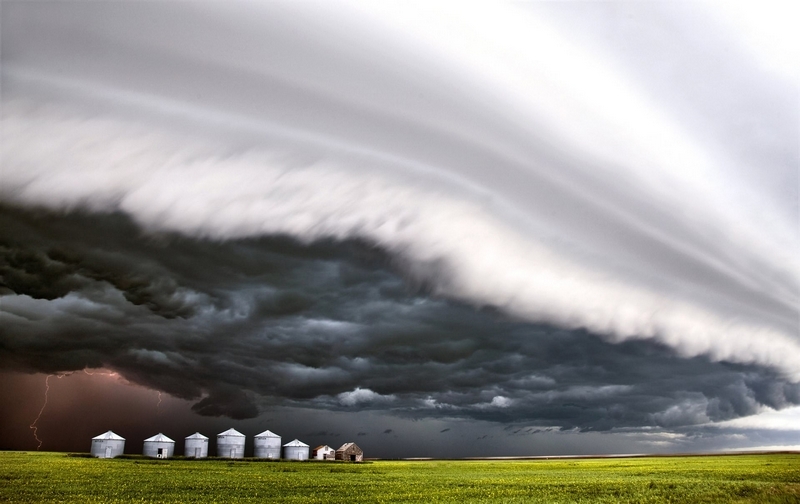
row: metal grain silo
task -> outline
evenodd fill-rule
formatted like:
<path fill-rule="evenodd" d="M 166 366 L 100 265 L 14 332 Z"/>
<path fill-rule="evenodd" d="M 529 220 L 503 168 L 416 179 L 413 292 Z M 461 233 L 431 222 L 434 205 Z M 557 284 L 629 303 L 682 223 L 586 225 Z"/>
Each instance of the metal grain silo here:
<path fill-rule="evenodd" d="M 125 439 L 109 430 L 105 433 L 92 438 L 91 455 L 100 458 L 113 458 L 124 453 Z"/>
<path fill-rule="evenodd" d="M 232 428 L 217 435 L 217 456 L 225 458 L 244 458 L 245 439 L 245 435 Z"/>
<path fill-rule="evenodd" d="M 279 459 L 281 454 L 281 436 L 278 435 L 268 430 L 267 430 L 255 436 L 254 441 L 254 456 L 258 458 Z"/>
<path fill-rule="evenodd" d="M 156 435 L 144 440 L 143 449 L 143 455 L 148 457 L 157 458 L 171 458 L 174 454 L 175 441 L 160 433 Z"/>
<path fill-rule="evenodd" d="M 185 457 L 202 458 L 206 458 L 208 455 L 208 450 L 209 438 L 197 432 L 196 433 L 186 437 L 185 440 Z"/>
<path fill-rule="evenodd" d="M 308 460 L 309 456 L 309 445 L 308 445 L 296 439 L 283 445 L 283 457 L 288 460 Z"/>

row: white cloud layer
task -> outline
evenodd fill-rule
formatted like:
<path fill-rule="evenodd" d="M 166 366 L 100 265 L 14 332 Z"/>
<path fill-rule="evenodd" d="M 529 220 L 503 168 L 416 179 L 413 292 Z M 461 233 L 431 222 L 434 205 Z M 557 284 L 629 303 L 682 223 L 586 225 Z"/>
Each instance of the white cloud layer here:
<path fill-rule="evenodd" d="M 715 423 L 714 427 L 725 429 L 749 429 L 791 431 L 797 432 L 800 428 L 800 407 L 791 407 L 779 411 L 769 408 L 764 408 L 759 414 Z"/>
<path fill-rule="evenodd" d="M 395 395 L 382 395 L 367 388 L 360 388 L 358 387 L 351 391 L 340 393 L 337 397 L 341 405 L 346 406 L 353 406 L 366 404 L 391 402 L 395 399 Z"/>

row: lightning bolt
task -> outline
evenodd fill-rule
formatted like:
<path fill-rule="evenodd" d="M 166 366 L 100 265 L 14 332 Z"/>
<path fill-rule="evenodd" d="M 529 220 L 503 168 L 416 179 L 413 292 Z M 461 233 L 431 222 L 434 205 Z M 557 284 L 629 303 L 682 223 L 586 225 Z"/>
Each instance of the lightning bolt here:
<path fill-rule="evenodd" d="M 96 375 L 112 377 L 118 377 L 119 375 L 118 373 L 111 371 L 89 371 L 87 367 L 82 370 L 86 375 L 92 376 Z"/>
<path fill-rule="evenodd" d="M 33 430 L 33 435 L 35 439 L 38 443 L 37 448 L 38 451 L 41 447 L 44 442 L 38 436 L 38 428 L 37 424 L 41 417 L 48 403 L 49 385 L 49 379 L 54 376 L 61 379 L 72 374 L 72 372 L 68 372 L 64 373 L 60 373 L 55 375 L 51 374 L 47 375 L 45 379 L 45 385 L 44 402 L 38 414 L 33 422 L 29 427 L 29 428 Z"/>
<path fill-rule="evenodd" d="M 162 392 L 160 391 L 158 391 L 157 413 L 157 415 L 159 415 L 161 414 L 160 408 L 160 404 L 162 403 Z"/>
<path fill-rule="evenodd" d="M 44 403 L 35 419 L 29 428 L 33 430 L 33 435 L 35 439 L 38 443 L 37 450 L 41 448 L 43 442 L 38 436 L 38 429 L 37 424 L 44 411 L 46 407 L 48 402 L 49 384 L 49 380 L 53 375 L 51 374 L 46 376 L 45 382 L 45 386 Z"/>

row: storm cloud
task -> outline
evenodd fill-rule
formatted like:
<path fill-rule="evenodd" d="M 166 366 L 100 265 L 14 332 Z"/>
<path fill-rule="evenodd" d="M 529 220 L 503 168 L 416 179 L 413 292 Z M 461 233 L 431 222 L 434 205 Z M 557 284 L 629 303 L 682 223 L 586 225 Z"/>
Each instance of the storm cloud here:
<path fill-rule="evenodd" d="M 668 429 L 725 421 L 800 403 L 798 160 L 797 74 L 779 56 L 734 31 L 741 12 L 728 9 L 720 22 L 709 6 L 626 5 L 618 11 L 604 6 L 361 2 L 240 4 L 2 3 L 2 183 L 0 187 L 0 366 L 13 371 L 54 373 L 101 367 L 115 370 L 134 383 L 192 401 L 197 415 L 251 418 L 272 406 L 338 411 L 380 411 L 406 418 L 457 418 L 587 431 L 650 426 Z"/>
<path fill-rule="evenodd" d="M 192 410 L 202 415 L 255 418 L 261 406 L 278 405 L 346 411 L 378 409 L 409 417 L 458 417 L 595 430 L 651 425 L 678 427 L 725 420 L 800 403 L 800 387 L 767 368 L 710 362 L 706 357 L 682 358 L 668 347 L 650 341 L 606 342 L 601 335 L 512 319 L 495 308 L 482 309 L 430 295 L 429 289 L 407 277 L 403 265 L 375 247 L 356 241 L 321 241 L 303 244 L 286 237 L 217 241 L 188 239 L 177 234 L 147 235 L 123 214 L 101 216 L 84 213 L 57 214 L 4 209 L 1 213 L 4 287 L 17 295 L 3 297 L 2 367 L 21 371 L 53 373 L 103 367 L 116 370 L 132 382 L 196 402 Z"/>

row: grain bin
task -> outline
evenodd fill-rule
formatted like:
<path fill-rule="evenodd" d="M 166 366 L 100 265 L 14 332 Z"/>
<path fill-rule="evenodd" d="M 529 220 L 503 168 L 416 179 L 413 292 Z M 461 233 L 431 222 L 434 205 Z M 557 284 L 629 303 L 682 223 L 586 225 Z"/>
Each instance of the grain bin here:
<path fill-rule="evenodd" d="M 254 456 L 258 458 L 279 459 L 281 454 L 281 436 L 278 435 L 268 430 L 267 430 L 255 436 L 254 441 Z"/>
<path fill-rule="evenodd" d="M 283 458 L 290 460 L 308 460 L 309 456 L 309 445 L 308 445 L 296 439 L 283 445 Z"/>
<path fill-rule="evenodd" d="M 143 455 L 148 457 L 157 458 L 169 458 L 174 455 L 175 441 L 160 433 L 156 435 L 144 440 L 143 449 Z"/>
<path fill-rule="evenodd" d="M 245 439 L 245 435 L 232 428 L 217 435 L 217 456 L 224 458 L 244 458 Z"/>
<path fill-rule="evenodd" d="M 124 453 L 125 439 L 109 430 L 105 433 L 92 438 L 91 453 L 92 456 L 100 458 L 113 458 Z"/>
<path fill-rule="evenodd" d="M 186 437 L 185 440 L 185 456 L 195 458 L 204 458 L 208 457 L 208 452 L 209 438 L 197 432 L 196 433 Z"/>

